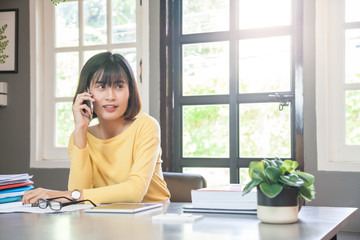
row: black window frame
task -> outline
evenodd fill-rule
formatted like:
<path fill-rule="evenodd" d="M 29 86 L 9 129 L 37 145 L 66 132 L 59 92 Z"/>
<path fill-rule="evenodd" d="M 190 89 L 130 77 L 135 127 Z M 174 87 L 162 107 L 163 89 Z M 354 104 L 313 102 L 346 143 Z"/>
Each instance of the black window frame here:
<path fill-rule="evenodd" d="M 263 158 L 239 158 L 239 103 L 258 103 L 287 101 L 291 103 L 291 159 L 299 162 L 299 168 L 304 170 L 304 153 L 303 134 L 304 130 L 303 115 L 303 35 L 303 0 L 292 0 L 292 26 L 286 26 L 262 29 L 238 30 L 238 0 L 230 0 L 230 30 L 224 32 L 181 35 L 181 12 L 182 0 L 161 0 L 160 5 L 160 111 L 160 123 L 162 131 L 163 166 L 166 171 L 181 172 L 183 167 L 224 167 L 230 169 L 230 183 L 239 183 L 239 168 L 246 168 L 251 161 Z M 245 94 L 238 94 L 238 45 L 240 39 L 259 37 L 284 36 L 288 34 L 291 38 L 291 92 L 279 92 L 284 99 L 268 97 L 276 92 Z M 229 41 L 230 51 L 236 54 L 230 54 L 230 82 L 228 95 L 194 96 L 182 96 L 181 65 L 182 44 L 221 41 Z M 181 137 L 182 115 L 182 106 L 195 104 L 229 104 L 230 152 L 229 158 L 185 158 L 181 157 L 182 149 Z"/>

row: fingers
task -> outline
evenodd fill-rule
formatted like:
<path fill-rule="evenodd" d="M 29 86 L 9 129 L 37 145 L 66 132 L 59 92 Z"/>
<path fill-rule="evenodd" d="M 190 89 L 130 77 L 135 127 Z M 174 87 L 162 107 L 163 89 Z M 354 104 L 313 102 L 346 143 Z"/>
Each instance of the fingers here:
<path fill-rule="evenodd" d="M 83 93 L 79 94 L 78 94 L 73 105 L 73 110 L 75 110 L 84 109 L 84 105 L 87 106 L 84 101 L 96 102 L 95 101 L 95 99 L 91 96 L 93 95 L 86 92 Z M 91 111 L 90 112 L 91 114 Z"/>
<path fill-rule="evenodd" d="M 86 101 L 95 102 L 95 100 L 90 93 L 85 92 L 77 95 L 72 108 L 75 122 L 75 126 L 84 127 L 88 126 L 92 117 L 92 111 L 88 105 L 83 101 Z"/>
<path fill-rule="evenodd" d="M 39 198 L 46 198 L 46 189 L 41 188 L 37 188 L 32 190 L 26 191 L 22 199 L 22 203 L 24 204 L 28 204 L 35 203 L 37 202 Z"/>
<path fill-rule="evenodd" d="M 93 94 L 87 92 L 83 92 L 83 93 L 78 94 L 76 97 L 74 104 L 78 103 L 82 103 L 85 100 L 94 101 L 96 101 L 92 98 Z"/>
<path fill-rule="evenodd" d="M 92 112 L 90 108 L 87 104 L 84 103 L 78 106 L 74 106 L 76 105 L 73 106 L 73 111 L 74 115 L 80 113 L 80 115 L 88 118 L 90 115 L 92 118 Z"/>
<path fill-rule="evenodd" d="M 37 199 L 45 199 L 52 198 L 56 197 L 67 196 L 65 192 L 59 191 L 50 190 L 42 188 L 37 188 L 32 190 L 26 191 L 22 199 L 22 203 L 25 204 L 30 204 L 35 203 L 39 200 Z"/>
<path fill-rule="evenodd" d="M 87 117 L 91 119 L 92 117 L 92 112 L 88 105 L 87 104 L 84 104 L 80 105 L 80 109 L 83 111 L 81 111 L 82 115 Z"/>

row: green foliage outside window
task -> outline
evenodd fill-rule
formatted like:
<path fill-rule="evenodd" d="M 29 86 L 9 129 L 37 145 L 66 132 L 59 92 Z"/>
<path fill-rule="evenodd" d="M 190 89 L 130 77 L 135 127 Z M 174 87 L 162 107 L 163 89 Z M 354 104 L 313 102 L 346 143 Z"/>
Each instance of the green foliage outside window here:
<path fill-rule="evenodd" d="M 51 0 L 51 1 L 55 6 L 59 4 L 60 2 L 64 2 L 67 0 Z"/>

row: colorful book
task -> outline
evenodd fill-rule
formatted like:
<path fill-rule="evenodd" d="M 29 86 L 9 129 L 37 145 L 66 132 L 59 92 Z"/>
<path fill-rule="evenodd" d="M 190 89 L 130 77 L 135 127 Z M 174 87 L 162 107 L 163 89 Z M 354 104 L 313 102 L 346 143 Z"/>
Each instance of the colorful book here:
<path fill-rule="evenodd" d="M 11 184 L 28 183 L 33 176 L 28 174 L 8 174 L 4 175 L 0 175 L 0 186 L 10 185 Z"/>
<path fill-rule="evenodd" d="M 5 198 L 19 196 L 23 196 L 26 190 L 27 191 L 35 188 L 31 185 L 28 186 L 20 187 L 16 188 L 12 188 L 8 189 L 0 190 L 0 199 Z"/>
<path fill-rule="evenodd" d="M 0 190 L 11 188 L 22 187 L 22 186 L 26 186 L 34 184 L 32 181 L 27 181 L 29 182 L 22 183 L 12 184 L 0 186 Z"/>

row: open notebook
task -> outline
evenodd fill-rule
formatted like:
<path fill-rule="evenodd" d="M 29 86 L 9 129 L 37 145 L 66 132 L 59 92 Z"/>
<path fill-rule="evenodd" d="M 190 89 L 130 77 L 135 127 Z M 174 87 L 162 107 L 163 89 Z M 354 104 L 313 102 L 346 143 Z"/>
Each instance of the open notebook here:
<path fill-rule="evenodd" d="M 93 213 L 134 213 L 151 209 L 158 208 L 162 207 L 162 204 L 154 203 L 115 203 L 113 204 L 109 204 L 96 207 L 89 209 L 84 210 L 84 212 Z"/>

